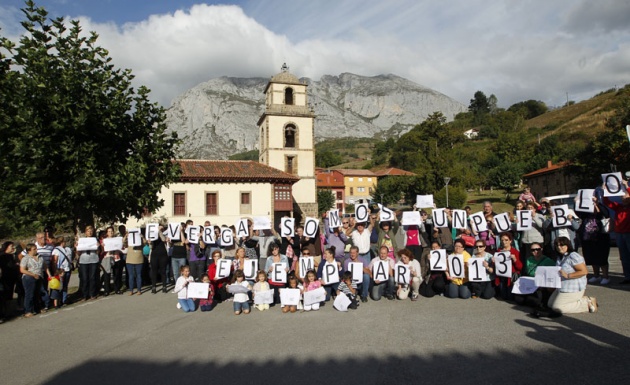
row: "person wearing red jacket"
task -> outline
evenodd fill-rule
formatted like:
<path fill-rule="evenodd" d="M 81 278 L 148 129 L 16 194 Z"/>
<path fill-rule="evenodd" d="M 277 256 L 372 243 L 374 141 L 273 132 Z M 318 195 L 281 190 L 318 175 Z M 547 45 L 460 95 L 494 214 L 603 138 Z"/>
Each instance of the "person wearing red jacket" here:
<path fill-rule="evenodd" d="M 625 285 L 630 284 L 630 189 L 627 181 L 623 180 L 622 182 L 626 190 L 621 203 L 612 201 L 606 197 L 604 197 L 604 204 L 615 212 L 614 232 L 618 234 L 616 240 L 621 260 L 624 275 L 624 279 L 620 284 Z"/>
<path fill-rule="evenodd" d="M 207 273 L 209 279 L 214 293 L 214 298 L 216 302 L 220 303 L 226 300 L 229 296 L 226 290 L 226 286 L 230 281 L 230 277 L 223 278 L 217 279 L 216 276 L 217 261 L 223 258 L 222 254 L 220 250 L 215 250 L 211 255 L 213 262 L 208 266 Z M 233 270 L 233 266 L 231 266 L 231 271 Z"/>
<path fill-rule="evenodd" d="M 512 246 L 513 236 L 511 232 L 502 232 L 500 235 L 500 246 L 497 250 L 497 252 L 509 252 L 512 263 L 512 277 L 516 272 L 519 277 L 520 276 L 523 265 L 521 260 L 519 251 Z M 497 276 L 495 279 L 495 284 L 497 292 L 498 298 L 505 300 L 512 300 L 513 298 L 512 291 L 513 283 L 511 278 Z M 495 269 L 495 273 L 499 267 L 500 261 L 498 262 L 493 258 Z"/>

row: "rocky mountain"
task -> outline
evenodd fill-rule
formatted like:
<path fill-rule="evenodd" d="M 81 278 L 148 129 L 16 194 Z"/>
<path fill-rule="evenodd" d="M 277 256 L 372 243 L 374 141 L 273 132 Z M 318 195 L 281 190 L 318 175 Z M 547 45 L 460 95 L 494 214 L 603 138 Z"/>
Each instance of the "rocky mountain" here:
<path fill-rule="evenodd" d="M 318 81 L 302 78 L 308 85 L 309 101 L 317 116 L 315 123 L 315 136 L 317 141 L 331 138 L 352 137 L 398 136 L 425 120 L 427 116 L 436 111 L 441 111 L 450 121 L 458 113 L 467 110 L 466 106 L 438 92 L 392 74 L 367 77 L 346 73 L 336 76 L 325 75 Z M 220 77 L 198 85 L 176 98 L 167 112 L 167 124 L 170 130 L 177 131 L 183 143 L 180 149 L 180 157 L 187 158 L 221 159 L 235 153 L 256 149 L 258 140 L 257 122 L 264 110 L 264 90 L 269 80 L 264 78 L 242 78 Z"/>

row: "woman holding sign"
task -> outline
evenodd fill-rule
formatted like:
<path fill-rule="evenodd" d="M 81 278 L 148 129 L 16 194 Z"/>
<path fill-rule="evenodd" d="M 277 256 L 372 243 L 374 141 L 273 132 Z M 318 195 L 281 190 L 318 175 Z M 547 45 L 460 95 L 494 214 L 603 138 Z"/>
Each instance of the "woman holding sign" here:
<path fill-rule="evenodd" d="M 558 237 L 554 243 L 556 249 L 560 257 L 556 264 L 560 267 L 561 287 L 552 294 L 549 300 L 549 307 L 553 310 L 562 314 L 590 312 L 596 312 L 598 308 L 596 298 L 584 296 L 585 289 L 587 285 L 586 275 L 589 273 L 585 263 L 584 258 L 574 251 L 571 241 L 566 237 Z"/>
<path fill-rule="evenodd" d="M 445 250 L 442 250 L 438 241 L 433 241 L 431 245 L 431 249 L 429 253 L 423 253 L 421 261 L 421 271 L 423 275 L 423 281 L 420 286 L 419 291 L 422 296 L 429 298 L 433 297 L 436 295 L 443 295 L 446 289 L 446 280 L 445 271 L 437 270 L 432 270 L 430 261 L 433 254 L 437 253 L 437 250 L 441 250 L 446 255 Z"/>
<path fill-rule="evenodd" d="M 604 202 L 606 206 L 614 211 L 616 215 L 615 216 L 614 228 L 617 235 L 617 243 L 621 260 L 624 275 L 624 279 L 619 283 L 625 285 L 630 284 L 630 189 L 626 180 L 622 180 L 622 183 L 626 190 L 621 203 L 614 202 L 605 197 Z"/>
<path fill-rule="evenodd" d="M 335 250 L 334 245 L 324 250 L 324 261 L 318 266 L 317 275 L 318 279 L 320 279 L 326 292 L 326 301 L 329 301 L 332 293 L 336 293 L 340 280 L 341 263 L 335 259 Z"/>
<path fill-rule="evenodd" d="M 470 282 L 470 286 L 471 294 L 473 298 L 479 297 L 483 299 L 491 299 L 494 295 L 494 290 L 491 283 L 493 276 L 494 269 L 492 263 L 492 254 L 486 252 L 486 243 L 482 240 L 476 240 L 473 256 L 476 258 L 483 258 L 483 266 L 485 269 L 486 277 L 487 281 L 474 282 Z"/>
<path fill-rule="evenodd" d="M 279 253 L 279 244 L 273 243 L 270 247 L 270 253 L 266 261 L 265 270 L 269 277 L 269 284 L 274 291 L 274 304 L 280 304 L 280 298 L 279 289 L 286 287 L 287 275 L 290 266 L 287 257 Z"/>
<path fill-rule="evenodd" d="M 99 268 L 100 264 L 99 257 L 100 247 L 94 235 L 94 227 L 89 225 L 85 229 L 85 239 L 89 239 L 91 241 L 86 243 L 92 245 L 89 249 L 78 251 L 79 255 L 80 285 L 83 296 L 83 300 L 95 299 L 97 295 L 99 277 Z M 79 245 L 77 242 L 74 249 L 79 250 Z"/>
<path fill-rule="evenodd" d="M 151 280 L 152 288 L 151 292 L 154 294 L 158 293 L 156 288 L 158 277 L 158 273 L 161 277 L 162 281 L 162 289 L 163 293 L 167 293 L 167 282 L 166 265 L 168 262 L 168 252 L 166 244 L 166 236 L 164 235 L 165 227 L 162 223 L 158 227 L 158 237 L 150 243 L 151 251 L 149 256 L 151 269 Z"/>
<path fill-rule="evenodd" d="M 471 297 L 471 292 L 468 283 L 468 260 L 472 257 L 465 250 L 465 242 L 461 239 L 456 239 L 453 244 L 454 252 L 447 258 L 449 259 L 448 268 L 446 272 L 446 279 L 451 282 L 447 285 L 446 295 L 450 298 L 458 298 L 467 299 Z"/>
<path fill-rule="evenodd" d="M 500 234 L 500 246 L 497 250 L 497 253 L 505 253 L 511 261 L 511 277 L 499 276 L 498 274 L 495 280 L 495 285 L 497 292 L 498 298 L 506 300 L 513 298 L 512 292 L 513 284 L 513 280 L 520 276 L 523 265 L 520 259 L 520 253 L 512 246 L 513 236 L 511 232 L 504 232 Z M 493 257 L 493 262 L 496 269 L 501 273 L 500 267 L 503 261 L 497 259 L 497 257 Z"/>
<path fill-rule="evenodd" d="M 401 285 L 400 282 L 397 286 L 397 292 L 396 292 L 398 299 L 403 300 L 408 298 L 411 291 L 411 301 L 417 301 L 419 294 L 419 289 L 421 281 L 421 270 L 420 263 L 414 259 L 413 253 L 407 249 L 402 249 L 397 252 L 401 264 L 409 268 L 410 272 L 410 285 Z"/>

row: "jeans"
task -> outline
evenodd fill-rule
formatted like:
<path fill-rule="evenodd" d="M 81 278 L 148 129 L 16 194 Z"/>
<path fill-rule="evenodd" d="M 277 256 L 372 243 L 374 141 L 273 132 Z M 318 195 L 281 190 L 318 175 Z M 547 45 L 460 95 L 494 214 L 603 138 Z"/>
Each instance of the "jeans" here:
<path fill-rule="evenodd" d="M 248 302 L 233 302 L 233 308 L 235 312 L 248 311 L 249 313 L 250 307 L 250 306 Z"/>
<path fill-rule="evenodd" d="M 619 252 L 624 275 L 624 279 L 630 280 L 630 233 L 617 233 L 617 237 L 616 240 L 618 247 Z"/>
<path fill-rule="evenodd" d="M 87 299 L 91 297 L 96 297 L 98 288 L 99 279 L 99 275 L 100 263 L 90 263 L 86 264 L 79 264 L 80 274 L 80 284 L 84 299 Z"/>
<path fill-rule="evenodd" d="M 25 293 L 24 302 L 25 313 L 35 313 L 35 299 L 34 297 L 36 292 L 37 286 L 37 279 L 25 274 L 22 276 L 22 280 Z"/>
<path fill-rule="evenodd" d="M 372 288 L 372 299 L 375 301 L 379 301 L 383 295 L 389 296 L 393 296 L 394 292 L 395 284 L 393 276 L 390 276 L 387 281 L 381 281 L 378 284 L 374 282 Z"/>
<path fill-rule="evenodd" d="M 363 282 L 357 285 L 360 290 L 360 296 L 363 297 L 368 297 L 369 293 L 370 280 L 370 276 L 368 273 L 364 273 L 363 276 Z"/>
<path fill-rule="evenodd" d="M 200 281 L 202 276 L 202 275 L 207 274 L 206 265 L 206 260 L 204 259 L 205 260 L 191 261 L 190 264 L 190 276 L 194 278 L 195 281 Z"/>
<path fill-rule="evenodd" d="M 323 287 L 326 293 L 326 301 L 329 301 L 331 298 L 332 293 L 334 293 L 336 295 L 337 290 L 339 286 L 339 282 L 328 285 L 323 285 Z"/>
<path fill-rule="evenodd" d="M 181 309 L 185 312 L 194 312 L 195 310 L 195 303 L 193 299 L 187 298 L 189 299 L 178 299 L 179 304 L 181 305 Z"/>
<path fill-rule="evenodd" d="M 129 289 L 133 294 L 134 288 L 137 288 L 137 291 L 140 292 L 142 288 L 142 272 L 143 264 L 130 264 L 126 264 L 127 270 L 127 274 L 129 278 Z"/>
<path fill-rule="evenodd" d="M 67 303 L 68 291 L 69 282 L 71 277 L 71 271 L 67 271 L 69 272 L 64 272 L 62 280 L 62 303 L 65 304 Z"/>
<path fill-rule="evenodd" d="M 458 298 L 467 299 L 471 297 L 471 293 L 469 288 L 466 284 L 458 285 L 451 283 L 447 285 L 446 295 L 450 298 Z"/>
<path fill-rule="evenodd" d="M 172 273 L 175 278 L 179 277 L 180 273 L 180 270 L 181 266 L 185 266 L 186 264 L 186 258 L 173 258 L 175 257 L 171 258 L 171 267 Z"/>

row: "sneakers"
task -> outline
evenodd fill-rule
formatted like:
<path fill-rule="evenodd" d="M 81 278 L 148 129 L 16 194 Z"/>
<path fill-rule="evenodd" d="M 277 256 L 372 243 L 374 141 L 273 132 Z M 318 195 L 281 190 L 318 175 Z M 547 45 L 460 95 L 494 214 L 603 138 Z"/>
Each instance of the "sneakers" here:
<path fill-rule="evenodd" d="M 385 297 L 389 300 L 394 300 L 395 298 L 393 295 L 389 294 L 388 293 Z"/>
<path fill-rule="evenodd" d="M 608 278 L 602 278 L 601 282 L 600 280 L 600 285 L 608 285 L 610 283 L 610 279 Z"/>
<path fill-rule="evenodd" d="M 181 306 L 179 302 L 178 302 L 176 306 L 177 309 L 181 309 Z"/>
<path fill-rule="evenodd" d="M 597 301 L 595 297 L 587 297 L 588 301 L 588 308 L 590 313 L 594 313 L 597 312 L 598 308 Z"/>
<path fill-rule="evenodd" d="M 593 283 L 597 283 L 601 281 L 601 277 L 599 276 L 595 276 L 591 277 L 588 281 L 588 283 L 595 284 Z"/>
<path fill-rule="evenodd" d="M 361 302 L 366 303 L 368 302 L 368 300 L 366 296 L 361 296 Z"/>

